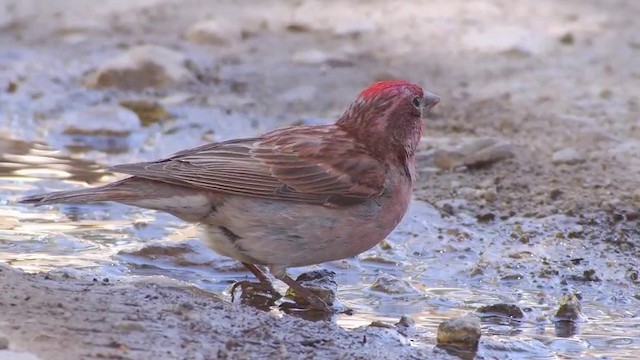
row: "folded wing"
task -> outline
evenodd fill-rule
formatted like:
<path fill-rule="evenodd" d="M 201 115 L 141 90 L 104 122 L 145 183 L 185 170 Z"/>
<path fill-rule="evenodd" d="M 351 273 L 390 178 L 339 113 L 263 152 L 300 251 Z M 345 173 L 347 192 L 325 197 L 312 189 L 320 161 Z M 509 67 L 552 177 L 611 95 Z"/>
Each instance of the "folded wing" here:
<path fill-rule="evenodd" d="M 204 145 L 177 153 L 161 161 L 113 166 L 110 170 L 158 181 L 224 193 L 331 206 L 347 206 L 359 203 L 380 194 L 383 190 L 387 170 L 384 164 L 374 158 L 359 144 L 353 141 L 345 132 L 334 126 L 317 126 L 313 127 L 295 127 L 278 130 L 257 138 L 240 139 Z"/>

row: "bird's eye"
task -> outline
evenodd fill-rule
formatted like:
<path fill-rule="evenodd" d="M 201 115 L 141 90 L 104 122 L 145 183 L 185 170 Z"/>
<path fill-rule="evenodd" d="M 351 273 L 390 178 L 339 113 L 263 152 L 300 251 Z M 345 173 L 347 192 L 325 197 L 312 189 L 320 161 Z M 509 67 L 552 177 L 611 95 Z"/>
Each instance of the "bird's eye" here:
<path fill-rule="evenodd" d="M 413 106 L 417 108 L 418 110 L 420 107 L 421 103 L 421 99 L 418 97 L 414 97 L 412 100 L 412 102 Z"/>

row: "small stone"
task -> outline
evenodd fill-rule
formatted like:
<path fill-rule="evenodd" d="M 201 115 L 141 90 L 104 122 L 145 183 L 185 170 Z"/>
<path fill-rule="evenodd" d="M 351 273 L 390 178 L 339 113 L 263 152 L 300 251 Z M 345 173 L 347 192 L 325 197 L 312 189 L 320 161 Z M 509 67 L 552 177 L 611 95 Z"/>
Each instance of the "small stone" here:
<path fill-rule="evenodd" d="M 142 45 L 131 48 L 121 55 L 108 61 L 88 76 L 85 85 L 90 88 L 102 88 L 115 87 L 125 90 L 140 90 L 151 87 L 162 88 L 193 81 L 194 77 L 192 73 L 188 68 L 188 59 L 183 54 L 171 49 L 154 45 Z"/>
<path fill-rule="evenodd" d="M 409 283 L 403 280 L 393 276 L 389 275 L 380 275 L 370 287 L 371 290 L 380 292 L 388 294 L 402 294 L 414 292 L 416 290 Z"/>
<path fill-rule="evenodd" d="M 524 318 L 524 313 L 518 306 L 513 304 L 508 304 L 500 303 L 496 304 L 484 306 L 477 309 L 476 312 L 485 316 L 498 316 L 505 317 L 513 319 L 520 319 Z"/>
<path fill-rule="evenodd" d="M 390 329 L 394 328 L 394 326 L 390 324 L 385 323 L 379 320 L 376 320 L 372 322 L 371 323 L 369 326 L 370 327 L 387 328 Z"/>
<path fill-rule="evenodd" d="M 396 265 L 396 266 L 400 264 L 393 256 L 389 256 L 372 254 L 370 255 L 365 255 L 360 257 L 360 261 L 364 262 L 377 264 Z"/>
<path fill-rule="evenodd" d="M 484 212 L 486 213 L 481 213 L 476 215 L 476 218 L 479 223 L 485 223 L 490 222 L 495 220 L 495 214 L 490 212 Z"/>
<path fill-rule="evenodd" d="M 240 28 L 232 24 L 217 20 L 209 20 L 197 23 L 190 28 L 185 33 L 185 37 L 188 41 L 199 44 L 216 45 L 223 45 L 240 40 L 242 36 Z"/>
<path fill-rule="evenodd" d="M 608 100 L 612 98 L 613 94 L 612 90 L 608 89 L 602 89 L 599 94 L 599 97 L 602 99 Z"/>
<path fill-rule="evenodd" d="M 415 320 L 413 320 L 410 316 L 404 315 L 403 314 L 396 325 L 398 327 L 404 327 L 409 328 L 415 326 Z"/>
<path fill-rule="evenodd" d="M 559 199 L 563 194 L 564 193 L 560 190 L 558 189 L 554 189 L 550 191 L 549 195 L 550 199 L 554 201 Z"/>
<path fill-rule="evenodd" d="M 464 160 L 463 165 L 472 168 L 480 168 L 485 167 L 514 156 L 513 147 L 507 143 L 497 143 L 480 150 L 468 156 Z"/>
<path fill-rule="evenodd" d="M 291 23 L 286 26 L 285 29 L 290 32 L 295 33 L 301 33 L 310 32 L 312 29 L 309 25 L 301 23 Z"/>
<path fill-rule="evenodd" d="M 291 59 L 293 63 L 305 65 L 327 65 L 335 67 L 344 66 L 349 66 L 354 64 L 344 57 L 330 54 L 317 49 L 308 49 L 310 50 L 305 50 L 294 53 Z"/>
<path fill-rule="evenodd" d="M 171 118 L 171 115 L 157 102 L 145 100 L 124 100 L 120 102 L 121 106 L 135 112 L 138 116 L 143 126 L 147 126 Z"/>
<path fill-rule="evenodd" d="M 120 321 L 113 324 L 113 327 L 118 330 L 125 332 L 143 331 L 145 328 L 143 323 L 136 321 L 128 321 L 124 320 L 126 321 Z"/>
<path fill-rule="evenodd" d="M 564 164 L 569 165 L 574 165 L 585 161 L 584 157 L 576 150 L 572 148 L 565 148 L 555 152 L 552 156 L 552 163 L 556 165 Z"/>
<path fill-rule="evenodd" d="M 18 84 L 17 83 L 13 81 L 9 81 L 5 89 L 7 93 L 13 93 L 17 92 L 18 88 Z"/>
<path fill-rule="evenodd" d="M 66 113 L 54 124 L 55 131 L 50 133 L 47 140 L 55 147 L 65 147 L 71 150 L 85 151 L 89 149 L 112 153 L 124 152 L 131 148 L 142 146 L 144 139 L 139 135 L 141 127 L 139 118 L 135 113 L 123 107 L 110 105 L 100 105 Z"/>
<path fill-rule="evenodd" d="M 437 341 L 439 347 L 448 348 L 453 348 L 466 351 L 476 351 L 481 335 L 481 326 L 479 317 L 469 314 L 462 317 L 448 320 L 441 323 L 438 326 Z"/>
<path fill-rule="evenodd" d="M 324 270 L 318 270 L 302 273 L 296 278 L 296 282 L 312 292 L 329 305 L 333 304 L 335 300 L 337 291 L 337 284 L 335 280 L 335 272 L 322 269 Z M 293 290 L 289 289 L 287 292 L 286 296 L 293 298 L 297 302 L 304 302 L 304 300 L 295 294 Z"/>
<path fill-rule="evenodd" d="M 457 188 L 456 192 L 459 197 L 468 200 L 473 200 L 477 198 L 477 190 L 469 187 L 462 187 L 458 189 Z"/>
<path fill-rule="evenodd" d="M 568 32 L 559 38 L 560 43 L 561 43 L 564 45 L 573 45 L 575 41 L 574 36 L 572 33 Z"/>
<path fill-rule="evenodd" d="M 333 32 L 336 36 L 353 37 L 357 37 L 363 34 L 373 32 L 376 28 L 376 23 L 372 21 L 355 21 L 351 20 L 351 21 L 344 22 L 337 24 L 333 30 Z"/>
<path fill-rule="evenodd" d="M 489 202 L 492 202 L 496 200 L 498 193 L 497 195 L 497 190 L 494 188 L 490 188 L 488 189 L 481 189 L 477 190 L 475 194 L 476 198 L 483 199 Z"/>
<path fill-rule="evenodd" d="M 8 349 L 10 342 L 8 336 L 2 332 L 0 332 L 0 350 L 3 349 Z"/>
<path fill-rule="evenodd" d="M 125 136 L 137 131 L 141 128 L 140 120 L 136 113 L 123 107 L 107 105 L 100 105 L 66 113 L 59 119 L 64 127 L 63 133 L 70 135 L 115 136 Z"/>
<path fill-rule="evenodd" d="M 589 270 L 584 270 L 582 275 L 574 275 L 570 276 L 570 279 L 575 281 L 594 282 L 600 282 L 601 280 L 597 275 L 595 270 L 593 269 L 587 269 Z"/>
<path fill-rule="evenodd" d="M 640 189 L 638 189 L 634 191 L 633 196 L 633 200 L 636 206 L 639 207 L 640 207 Z"/>
<path fill-rule="evenodd" d="M 573 322 L 582 320 L 584 317 L 581 310 L 581 306 L 578 299 L 575 295 L 571 294 L 564 297 L 560 304 L 559 308 L 556 313 L 554 319 L 557 323 L 557 321 L 566 321 Z"/>
<path fill-rule="evenodd" d="M 500 161 L 514 156 L 513 146 L 509 142 L 492 138 L 477 138 L 465 141 L 458 146 L 446 149 L 439 149 L 434 152 L 434 164 L 439 168 L 444 170 L 451 171 L 459 167 L 465 166 L 471 168 L 480 168 L 488 166 Z"/>

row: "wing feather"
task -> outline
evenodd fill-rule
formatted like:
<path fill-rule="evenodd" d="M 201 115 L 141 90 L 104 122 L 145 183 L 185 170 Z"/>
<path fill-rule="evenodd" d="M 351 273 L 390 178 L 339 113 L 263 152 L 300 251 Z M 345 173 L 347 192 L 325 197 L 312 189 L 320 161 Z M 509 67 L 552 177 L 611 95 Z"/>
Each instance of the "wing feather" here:
<path fill-rule="evenodd" d="M 344 132 L 335 126 L 312 126 L 308 127 L 294 127 L 275 131 L 258 138 L 239 139 L 204 145 L 179 152 L 168 158 L 154 162 L 129 164 L 114 166 L 110 170 L 144 178 L 211 191 L 271 199 L 337 206 L 344 206 L 358 203 L 380 194 L 383 190 L 387 169 L 382 163 L 370 155 L 364 147 L 355 142 Z"/>

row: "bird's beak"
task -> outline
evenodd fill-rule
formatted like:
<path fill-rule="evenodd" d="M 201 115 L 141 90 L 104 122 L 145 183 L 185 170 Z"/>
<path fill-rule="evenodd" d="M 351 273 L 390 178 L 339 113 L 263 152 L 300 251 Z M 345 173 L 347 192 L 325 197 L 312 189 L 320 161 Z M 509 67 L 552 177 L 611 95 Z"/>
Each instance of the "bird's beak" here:
<path fill-rule="evenodd" d="M 424 94 L 423 99 L 423 103 L 421 111 L 421 118 L 425 118 L 429 112 L 435 105 L 439 103 L 440 99 L 440 97 L 430 92 L 426 91 Z"/>

